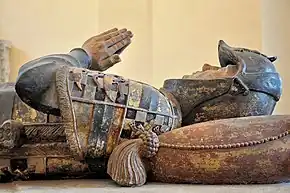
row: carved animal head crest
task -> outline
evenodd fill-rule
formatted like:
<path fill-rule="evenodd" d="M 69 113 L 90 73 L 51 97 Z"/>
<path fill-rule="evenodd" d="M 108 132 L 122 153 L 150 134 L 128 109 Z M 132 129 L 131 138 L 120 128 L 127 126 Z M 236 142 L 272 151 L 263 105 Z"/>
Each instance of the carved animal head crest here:
<path fill-rule="evenodd" d="M 268 56 L 256 50 L 254 50 L 247 48 L 236 47 L 232 47 L 225 43 L 225 41 L 221 40 L 220 39 L 218 46 L 218 51 L 219 61 L 221 66 L 224 67 L 230 64 L 235 65 L 238 60 L 238 59 L 242 59 L 245 62 L 246 66 L 246 72 L 250 72 L 252 73 L 259 72 L 263 73 L 264 72 L 276 72 L 275 66 L 274 66 L 273 62 L 277 60 L 277 56 Z"/>

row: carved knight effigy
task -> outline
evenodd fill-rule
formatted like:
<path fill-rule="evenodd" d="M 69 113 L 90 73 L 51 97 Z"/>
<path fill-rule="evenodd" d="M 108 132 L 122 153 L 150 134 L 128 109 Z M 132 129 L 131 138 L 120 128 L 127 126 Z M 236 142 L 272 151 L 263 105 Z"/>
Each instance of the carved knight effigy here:
<path fill-rule="evenodd" d="M 115 75 L 102 72 L 120 61 L 119 55 L 131 43 L 132 32 L 125 30 L 112 29 L 86 41 L 81 48 L 73 49 L 69 54 L 57 54 L 41 57 L 28 62 L 21 67 L 16 83 L 7 83 L 0 86 L 0 102 L 2 107 L 0 111 L 0 151 L 1 181 L 32 178 L 36 176 L 62 175 L 69 177 L 90 175 L 97 177 L 107 173 L 114 181 L 123 186 L 139 186 L 145 184 L 147 180 L 172 183 L 225 184 L 258 183 L 272 183 L 289 181 L 290 176 L 289 166 L 290 162 L 289 129 L 290 117 L 286 115 L 271 115 L 281 95 L 281 79 L 273 64 L 277 57 L 270 57 L 251 49 L 231 47 L 221 40 L 218 46 L 220 67 L 204 64 L 202 70 L 178 79 L 167 79 L 161 89 L 157 89 L 147 84 Z"/>

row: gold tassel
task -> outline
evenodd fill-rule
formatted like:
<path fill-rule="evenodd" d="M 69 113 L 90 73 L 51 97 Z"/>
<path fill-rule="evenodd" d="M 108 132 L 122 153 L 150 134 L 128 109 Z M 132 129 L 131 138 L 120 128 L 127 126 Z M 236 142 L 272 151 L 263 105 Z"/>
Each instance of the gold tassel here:
<path fill-rule="evenodd" d="M 147 176 L 146 171 L 145 165 L 141 158 L 140 150 L 143 143 L 141 139 L 134 139 L 125 141 L 116 147 L 113 151 L 108 161 L 107 172 L 115 182 L 122 186 L 141 186 L 145 184 Z"/>

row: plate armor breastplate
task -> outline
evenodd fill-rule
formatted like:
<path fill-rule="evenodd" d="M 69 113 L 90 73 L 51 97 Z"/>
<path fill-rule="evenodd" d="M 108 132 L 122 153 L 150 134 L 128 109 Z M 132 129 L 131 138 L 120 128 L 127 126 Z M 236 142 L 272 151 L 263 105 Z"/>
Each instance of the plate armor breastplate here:
<path fill-rule="evenodd" d="M 170 99 L 169 93 L 163 93 L 151 86 L 137 81 L 126 79 L 120 76 L 109 74 L 78 68 L 68 68 L 67 78 L 63 75 L 64 80 L 60 79 L 67 68 L 60 69 L 61 76 L 57 76 L 57 82 L 61 84 L 66 83 L 71 104 L 64 104 L 60 101 L 60 110 L 65 122 L 70 121 L 70 117 L 65 117 L 68 111 L 72 108 L 72 119 L 74 120 L 71 129 L 75 128 L 72 135 L 67 136 L 72 139 L 68 141 L 80 152 L 84 152 L 84 157 L 96 158 L 110 155 L 115 146 L 117 145 L 120 138 L 131 138 L 131 130 L 128 123 L 132 122 L 146 126 L 146 124 L 152 124 L 159 127 L 158 134 L 169 131 L 180 126 L 181 122 L 181 114 L 179 106 L 174 100 Z M 59 86 L 57 86 L 58 94 L 61 99 L 63 94 L 59 93 Z"/>

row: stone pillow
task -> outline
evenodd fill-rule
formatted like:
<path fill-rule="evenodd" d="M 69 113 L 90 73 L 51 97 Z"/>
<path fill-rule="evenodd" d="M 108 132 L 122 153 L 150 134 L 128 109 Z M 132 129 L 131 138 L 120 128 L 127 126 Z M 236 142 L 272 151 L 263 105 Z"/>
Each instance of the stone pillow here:
<path fill-rule="evenodd" d="M 118 184 L 127 186 L 142 185 L 147 181 L 145 180 L 169 183 L 219 184 L 242 184 L 265 183 L 277 183 L 290 181 L 290 139 L 288 135 L 290 128 L 290 115 L 272 115 L 270 116 L 262 116 L 235 118 L 205 122 L 183 127 L 150 139 L 149 134 L 141 136 L 142 140 L 139 139 L 129 140 L 120 144 L 113 152 L 109 160 L 108 167 L 108 173 Z M 151 151 L 156 153 L 148 156 Z"/>

